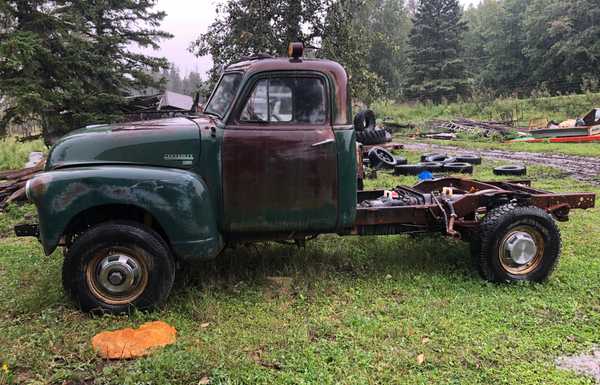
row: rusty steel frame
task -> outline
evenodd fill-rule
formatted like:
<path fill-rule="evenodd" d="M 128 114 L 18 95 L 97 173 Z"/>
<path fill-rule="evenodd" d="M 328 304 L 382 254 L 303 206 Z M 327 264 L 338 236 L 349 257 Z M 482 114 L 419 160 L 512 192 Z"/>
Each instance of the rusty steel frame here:
<path fill-rule="evenodd" d="M 462 232 L 477 230 L 480 223 L 477 214 L 484 214 L 490 208 L 504 202 L 508 203 L 512 201 L 541 208 L 560 221 L 568 221 L 569 210 L 593 208 L 595 204 L 595 193 L 572 193 L 558 194 L 532 188 L 530 181 L 496 181 L 482 182 L 474 180 L 458 178 L 445 178 L 429 181 L 423 181 L 411 188 L 403 186 L 399 188 L 418 194 L 430 194 L 436 192 L 441 192 L 443 188 L 453 188 L 456 199 L 444 199 L 444 195 L 438 195 L 433 202 L 420 205 L 393 207 L 358 208 L 355 227 L 351 233 L 359 235 L 366 234 L 378 234 L 377 227 L 382 229 L 380 233 L 394 233 L 389 228 L 396 229 L 398 233 L 409 232 L 428 232 L 440 229 L 449 235 L 459 237 Z M 358 191 L 358 202 L 383 196 L 384 190 Z"/>

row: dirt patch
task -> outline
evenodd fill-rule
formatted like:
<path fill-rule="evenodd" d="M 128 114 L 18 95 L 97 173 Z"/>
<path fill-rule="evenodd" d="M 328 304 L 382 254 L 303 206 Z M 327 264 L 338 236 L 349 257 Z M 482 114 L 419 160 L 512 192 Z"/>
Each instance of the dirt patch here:
<path fill-rule="evenodd" d="M 576 179 L 595 185 L 600 185 L 600 160 L 592 157 L 573 156 L 560 154 L 534 153 L 528 152 L 518 152 L 498 150 L 470 150 L 453 146 L 419 143 L 405 144 L 405 149 L 413 151 L 426 152 L 433 152 L 440 151 L 453 155 L 461 153 L 476 153 L 480 156 L 488 159 L 506 161 L 512 163 L 537 164 L 557 168 Z"/>
<path fill-rule="evenodd" d="M 591 354 L 583 355 L 561 357 L 556 360 L 556 364 L 558 368 L 575 371 L 576 373 L 589 376 L 595 379 L 596 383 L 600 384 L 600 350 L 594 350 Z"/>

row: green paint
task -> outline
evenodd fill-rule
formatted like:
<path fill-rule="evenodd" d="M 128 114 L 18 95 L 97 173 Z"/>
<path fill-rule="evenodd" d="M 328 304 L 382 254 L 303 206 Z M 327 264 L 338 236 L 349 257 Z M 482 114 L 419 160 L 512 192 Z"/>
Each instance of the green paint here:
<path fill-rule="evenodd" d="M 183 259 L 215 257 L 223 246 L 221 236 L 216 226 L 216 219 L 206 185 L 201 178 L 189 171 L 165 168 L 130 166 L 94 166 L 52 171 L 36 176 L 45 187 L 30 192 L 30 198 L 37 206 L 40 223 L 40 239 L 47 255 L 52 253 L 70 222 L 80 214 L 91 208 L 114 205 L 129 205 L 138 207 L 152 215 L 159 223 L 166 234 L 175 254 Z"/>
<path fill-rule="evenodd" d="M 117 163 L 139 164 L 180 168 L 191 168 L 194 161 L 198 158 L 199 144 L 199 127 L 189 119 L 181 118 L 175 118 L 156 121 L 93 126 L 74 131 L 57 142 L 50 153 L 46 166 L 48 170 L 59 167 Z"/>
<path fill-rule="evenodd" d="M 357 188 L 357 169 L 356 136 L 352 126 L 336 126 L 334 129 L 336 139 L 337 155 L 338 181 L 338 230 L 352 227 L 355 221 L 356 216 L 357 196 L 356 192 Z"/>

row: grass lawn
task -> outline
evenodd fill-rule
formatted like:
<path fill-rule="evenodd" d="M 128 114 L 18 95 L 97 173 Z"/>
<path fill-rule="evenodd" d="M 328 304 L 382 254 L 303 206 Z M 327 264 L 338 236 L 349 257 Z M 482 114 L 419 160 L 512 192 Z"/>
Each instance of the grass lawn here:
<path fill-rule="evenodd" d="M 446 140 L 419 140 L 418 143 L 429 143 L 447 146 L 454 146 L 466 148 L 476 151 L 479 150 L 492 150 L 515 151 L 544 153 L 570 155 L 575 156 L 596 157 L 600 159 L 600 142 L 596 143 L 547 143 L 499 142 L 480 140 L 470 140 L 458 138 L 457 140 L 448 141 Z M 397 135 L 397 141 L 403 143 L 413 141 Z"/>
<path fill-rule="evenodd" d="M 556 356 L 588 350 L 600 342 L 600 238 L 600 209 L 573 212 L 571 221 L 560 225 L 564 244 L 562 262 L 547 284 L 494 285 L 482 281 L 470 264 L 468 245 L 438 236 L 349 237 L 323 236 L 301 249 L 275 244 L 229 250 L 217 260 L 199 266 L 188 285 L 177 287 L 162 310 L 125 316 L 92 317 L 79 312 L 65 297 L 60 284 L 61 253 L 46 258 L 35 240 L 13 238 L 10 227 L 33 208 L 13 206 L 0 216 L 0 363 L 6 362 L 13 383 L 60 384 L 196 384 L 205 376 L 214 384 L 543 384 L 593 384 L 590 379 L 554 368 Z M 137 326 L 146 321 L 161 319 L 178 329 L 178 342 L 148 357 L 130 361 L 104 361 L 94 355 L 89 342 L 93 335 L 103 330 Z M 538 187 L 559 191 L 592 191 L 600 194 L 600 190 L 563 177 L 560 171 L 533 165 L 529 172 Z M 380 173 L 379 179 L 366 181 L 369 188 L 416 182 L 412 177 L 398 178 Z M 475 178 L 491 178 L 492 162 L 486 162 L 476 170 Z M 408 157 L 415 161 L 418 155 L 410 153 Z M 274 280 L 269 277 L 290 277 Z"/>

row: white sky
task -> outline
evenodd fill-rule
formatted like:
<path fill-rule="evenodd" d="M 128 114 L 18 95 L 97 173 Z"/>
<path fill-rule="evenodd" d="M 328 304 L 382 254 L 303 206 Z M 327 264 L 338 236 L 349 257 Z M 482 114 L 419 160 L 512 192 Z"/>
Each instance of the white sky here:
<path fill-rule="evenodd" d="M 191 42 L 197 38 L 200 34 L 205 32 L 216 16 L 215 7 L 221 0 L 157 0 L 157 9 L 165 11 L 167 15 L 163 21 L 161 29 L 173 34 L 174 38 L 161 41 L 161 50 L 143 50 L 144 53 L 155 56 L 164 56 L 178 67 L 183 75 L 195 70 L 203 75 L 210 69 L 212 63 L 210 57 L 197 58 L 187 50 Z M 481 0 L 459 0 L 466 6 L 472 4 L 478 4 Z"/>

